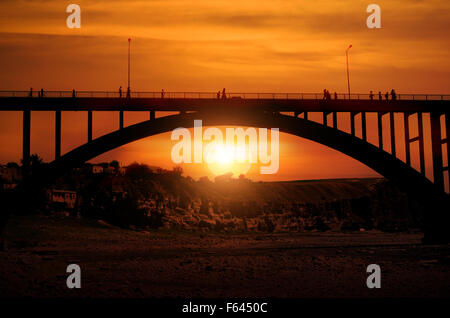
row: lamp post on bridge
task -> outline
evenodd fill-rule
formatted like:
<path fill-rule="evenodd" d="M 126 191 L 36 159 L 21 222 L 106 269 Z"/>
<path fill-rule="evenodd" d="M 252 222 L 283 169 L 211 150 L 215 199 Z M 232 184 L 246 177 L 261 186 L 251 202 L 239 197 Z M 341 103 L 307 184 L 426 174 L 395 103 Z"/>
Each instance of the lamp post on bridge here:
<path fill-rule="evenodd" d="M 348 48 L 346 50 L 346 58 L 347 74 L 348 90 L 349 99 L 351 98 L 350 95 L 350 89 L 349 72 L 348 55 L 348 53 L 350 49 L 351 47 L 352 49 L 352 45 L 350 44 Z"/>
<path fill-rule="evenodd" d="M 130 95 L 130 50 L 131 42 L 131 38 L 128 38 L 128 81 L 127 94 L 127 98 L 128 98 L 132 97 Z"/>

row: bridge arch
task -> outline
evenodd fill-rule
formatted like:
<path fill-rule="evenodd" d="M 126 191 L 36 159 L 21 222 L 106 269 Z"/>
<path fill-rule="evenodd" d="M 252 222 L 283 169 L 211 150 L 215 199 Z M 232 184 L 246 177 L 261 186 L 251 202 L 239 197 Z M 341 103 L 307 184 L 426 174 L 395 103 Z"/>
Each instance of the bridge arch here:
<path fill-rule="evenodd" d="M 336 150 L 359 161 L 393 182 L 405 191 L 422 196 L 435 196 L 439 194 L 444 200 L 448 201 L 448 195 L 443 192 L 429 180 L 414 169 L 390 154 L 363 140 L 344 132 L 309 120 L 277 113 L 265 112 L 242 112 L 236 113 L 230 112 L 205 111 L 201 112 L 184 113 L 162 117 L 135 124 L 99 137 L 67 153 L 51 163 L 51 167 L 59 172 L 71 167 L 76 167 L 97 156 L 131 142 L 147 137 L 170 131 L 179 127 L 192 128 L 195 119 L 201 119 L 204 126 L 234 125 L 273 128 L 278 128 L 282 132 L 311 140 Z"/>
<path fill-rule="evenodd" d="M 204 126 L 235 125 L 268 128 L 278 128 L 282 132 L 311 140 L 336 150 L 357 160 L 374 170 L 394 183 L 401 189 L 410 194 L 422 204 L 426 211 L 423 226 L 424 235 L 423 243 L 446 243 L 450 241 L 450 234 L 447 227 L 450 221 L 448 210 L 450 203 L 450 196 L 439 187 L 417 171 L 396 157 L 365 141 L 345 132 L 309 120 L 277 113 L 260 111 L 246 112 L 199 111 L 191 113 L 182 113 L 150 120 L 126 127 L 97 138 L 67 153 L 51 163 L 47 172 L 50 175 L 57 176 L 72 167 L 76 167 L 97 156 L 131 142 L 147 137 L 170 131 L 179 127 L 191 128 L 195 119 L 201 119 Z"/>

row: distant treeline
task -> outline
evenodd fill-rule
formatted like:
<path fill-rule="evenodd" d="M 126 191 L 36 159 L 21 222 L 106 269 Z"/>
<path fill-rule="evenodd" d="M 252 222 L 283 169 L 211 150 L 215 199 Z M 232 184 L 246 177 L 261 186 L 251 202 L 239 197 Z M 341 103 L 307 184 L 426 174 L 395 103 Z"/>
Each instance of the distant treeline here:
<path fill-rule="evenodd" d="M 242 176 L 233 179 L 230 175 L 221 176 L 212 181 L 205 177 L 195 180 L 190 177 L 185 177 L 181 168 L 177 167 L 172 170 L 166 170 L 142 164 L 134 163 L 119 172 L 117 160 L 103 166 L 113 168 L 110 173 L 93 173 L 89 165 L 71 171 L 50 185 L 37 183 L 17 188 L 0 194 L 4 206 L 9 213 L 41 213 L 45 214 L 57 212 L 45 193 L 52 189 L 65 189 L 77 192 L 75 207 L 67 211 L 71 215 L 100 219 L 117 226 L 126 227 L 158 228 L 164 226 L 188 227 L 193 228 L 197 226 L 214 230 L 247 230 L 254 222 L 256 230 L 273 231 L 278 229 L 303 230 L 342 230 L 379 229 L 387 231 L 395 231 L 419 228 L 422 221 L 422 208 L 410 198 L 384 179 L 349 179 L 281 182 L 254 182 Z"/>

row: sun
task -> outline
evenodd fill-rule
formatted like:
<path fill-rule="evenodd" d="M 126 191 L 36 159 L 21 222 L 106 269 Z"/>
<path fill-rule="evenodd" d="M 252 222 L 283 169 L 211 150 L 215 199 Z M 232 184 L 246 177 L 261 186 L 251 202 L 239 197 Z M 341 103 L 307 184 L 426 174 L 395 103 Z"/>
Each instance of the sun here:
<path fill-rule="evenodd" d="M 217 144 L 210 148 L 206 155 L 207 160 L 206 160 L 209 170 L 216 176 L 232 172 L 235 177 L 242 174 L 246 174 L 249 170 L 251 165 L 246 158 L 248 158 L 246 148 L 245 146 L 230 146 L 221 144 Z"/>
<path fill-rule="evenodd" d="M 228 165 L 234 162 L 234 155 L 235 151 L 234 147 L 226 147 L 223 145 L 220 145 L 216 146 L 215 151 L 212 152 L 213 162 L 218 163 L 224 165 Z"/>

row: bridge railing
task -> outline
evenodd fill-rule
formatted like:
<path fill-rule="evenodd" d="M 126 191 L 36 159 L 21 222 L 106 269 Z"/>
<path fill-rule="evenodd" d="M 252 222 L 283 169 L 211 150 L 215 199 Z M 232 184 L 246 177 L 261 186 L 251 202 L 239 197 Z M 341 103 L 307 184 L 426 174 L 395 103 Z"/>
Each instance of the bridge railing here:
<path fill-rule="evenodd" d="M 118 97 L 126 98 L 126 91 L 118 92 L 120 91 L 73 91 L 69 90 L 63 91 L 29 91 L 5 91 L 0 91 L 0 97 L 28 97 L 39 98 L 39 97 L 52 98 L 120 98 Z M 323 99 L 323 93 L 264 93 L 248 92 L 244 93 L 234 92 L 226 93 L 227 99 L 266 99 L 289 100 L 315 99 L 319 100 Z M 217 92 L 157 92 L 133 91 L 129 94 L 131 98 L 153 98 L 157 99 L 161 98 L 174 99 L 213 99 L 222 98 L 222 94 Z M 331 93 L 331 99 L 348 100 L 370 100 L 371 98 L 375 100 L 386 99 L 385 94 L 381 94 L 381 97 L 378 93 L 371 95 L 366 93 L 362 94 L 358 93 L 349 94 L 341 93 Z M 398 94 L 397 97 L 400 100 L 450 100 L 450 94 Z M 391 99 L 390 94 L 387 98 Z"/>

